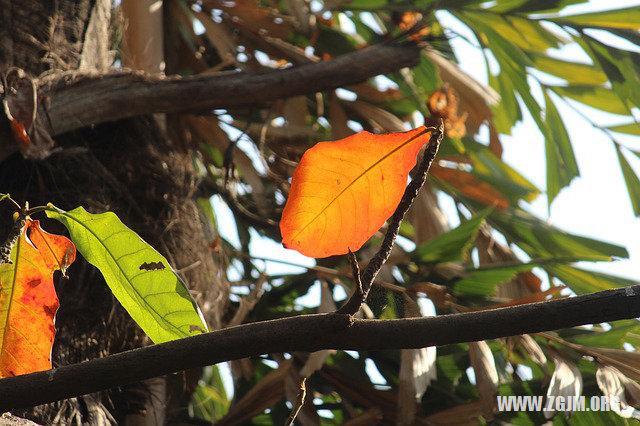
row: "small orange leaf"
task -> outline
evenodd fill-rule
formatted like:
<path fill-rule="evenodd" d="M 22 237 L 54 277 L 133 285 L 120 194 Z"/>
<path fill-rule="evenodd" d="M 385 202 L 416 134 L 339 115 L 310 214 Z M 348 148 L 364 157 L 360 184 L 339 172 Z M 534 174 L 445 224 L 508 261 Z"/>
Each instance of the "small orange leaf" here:
<path fill-rule="evenodd" d="M 55 333 L 54 318 L 59 305 L 53 282 L 53 271 L 67 268 L 75 259 L 76 251 L 72 242 L 65 237 L 47 233 L 40 228 L 39 221 L 33 221 L 29 219 L 23 229 L 10 254 L 11 263 L 0 264 L 0 377 L 12 376 L 50 369 L 51 363 L 50 356 Z"/>
<path fill-rule="evenodd" d="M 409 172 L 415 166 L 417 153 L 424 144 L 429 141 L 430 132 L 423 126 L 412 131 L 379 135 L 364 132 L 333 142 L 322 142 L 305 152 L 293 175 L 291 188 L 280 225 L 284 246 L 311 257 L 326 257 L 358 250 L 384 223 L 391 215 L 401 199 L 406 186 Z"/>

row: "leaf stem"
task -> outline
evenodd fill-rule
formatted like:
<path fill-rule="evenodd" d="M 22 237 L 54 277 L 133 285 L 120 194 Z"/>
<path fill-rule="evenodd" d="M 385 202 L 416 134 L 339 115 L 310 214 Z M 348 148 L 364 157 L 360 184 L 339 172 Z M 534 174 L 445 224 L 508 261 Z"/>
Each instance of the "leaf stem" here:
<path fill-rule="evenodd" d="M 11 198 L 10 194 L 6 193 L 8 194 L 0 194 L 0 201 L 7 200 L 11 202 L 16 208 L 17 211 L 21 211 L 22 209 L 22 208 L 16 201 Z"/>

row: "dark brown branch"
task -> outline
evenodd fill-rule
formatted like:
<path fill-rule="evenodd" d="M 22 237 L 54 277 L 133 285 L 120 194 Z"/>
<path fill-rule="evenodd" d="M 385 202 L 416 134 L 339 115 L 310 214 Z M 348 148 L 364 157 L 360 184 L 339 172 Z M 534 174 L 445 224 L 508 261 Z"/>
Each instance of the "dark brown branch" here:
<path fill-rule="evenodd" d="M 179 371 L 262 354 L 299 351 L 316 351 L 324 349 L 369 350 L 415 348 L 481 340 L 553 330 L 581 325 L 640 317 L 640 285 L 558 300 L 485 311 L 430 317 L 389 320 L 359 320 L 347 315 L 329 314 L 308 315 L 242 325 L 183 339 L 142 348 L 86 362 L 37 373 L 0 380 L 0 412 L 68 398 Z"/>
<path fill-rule="evenodd" d="M 380 270 L 389 257 L 403 219 L 418 193 L 424 184 L 431 165 L 437 154 L 444 130 L 442 122 L 438 129 L 430 128 L 431 136 L 428 144 L 415 176 L 408 185 L 399 204 L 391 218 L 385 237 L 380 248 L 368 264 L 361 276 L 352 296 L 336 313 L 342 314 L 355 314 L 366 300 L 372 285 Z M 412 138 L 419 138 L 426 130 Z"/>
<path fill-rule="evenodd" d="M 303 65 L 261 74 L 233 73 L 185 77 L 157 78 L 129 72 L 116 73 L 102 76 L 83 76 L 67 83 L 63 81 L 41 86 L 41 98 L 49 99 L 47 107 L 41 106 L 40 114 L 47 114 L 49 122 L 49 134 L 54 135 L 105 122 L 153 113 L 176 113 L 209 111 L 219 108 L 249 107 L 267 103 L 276 99 L 328 90 L 361 82 L 377 75 L 394 72 L 402 68 L 414 66 L 418 63 L 420 49 L 413 45 L 382 44 L 337 57 L 329 61 Z"/>

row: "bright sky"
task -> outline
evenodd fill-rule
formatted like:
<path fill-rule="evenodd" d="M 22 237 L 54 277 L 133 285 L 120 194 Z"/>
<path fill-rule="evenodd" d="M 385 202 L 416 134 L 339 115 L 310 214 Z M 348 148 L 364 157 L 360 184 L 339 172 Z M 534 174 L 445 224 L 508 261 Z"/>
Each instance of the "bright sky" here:
<path fill-rule="evenodd" d="M 606 135 L 593 127 L 579 114 L 561 101 L 556 103 L 570 136 L 581 174 L 554 199 L 549 216 L 546 196 L 541 196 L 528 206 L 528 210 L 563 230 L 626 246 L 631 258 L 610 263 L 581 263 L 583 267 L 636 279 L 640 278 L 640 220 L 634 216 L 613 145 Z M 511 136 L 501 136 L 504 147 L 503 159 L 541 189 L 546 187 L 545 169 L 544 140 L 529 114 L 514 128 Z M 459 38 L 450 40 L 462 69 L 483 83 L 487 82 L 486 68 L 481 53 Z M 567 8 L 565 13 L 575 13 L 640 5 L 640 1 L 618 0 L 600 0 Z M 628 118 L 602 112 L 576 103 L 572 104 L 599 125 L 610 125 L 628 122 Z M 444 26 L 453 28 L 474 40 L 473 34 L 448 13 L 439 13 L 438 18 Z M 589 62 L 585 54 L 576 46 L 571 46 L 561 51 L 551 52 L 564 59 Z M 618 135 L 617 140 L 624 145 L 636 150 L 640 150 L 640 138 L 626 135 Z M 613 46 L 629 48 L 620 39 L 609 37 L 600 40 Z M 634 156 L 626 156 L 636 171 L 640 173 L 640 160 Z M 542 104 L 540 91 L 534 89 L 533 93 Z"/>

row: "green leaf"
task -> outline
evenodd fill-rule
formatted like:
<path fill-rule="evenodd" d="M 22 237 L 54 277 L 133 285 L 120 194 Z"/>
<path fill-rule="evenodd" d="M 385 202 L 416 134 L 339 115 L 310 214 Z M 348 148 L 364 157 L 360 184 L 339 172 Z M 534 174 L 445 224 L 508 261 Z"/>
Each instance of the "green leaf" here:
<path fill-rule="evenodd" d="M 496 12 L 503 13 L 507 12 L 512 13 L 529 13 L 534 12 L 543 13 L 554 13 L 570 5 L 584 3 L 589 0 L 547 0 L 543 1 L 537 0 L 498 0 L 495 5 L 489 10 Z"/>
<path fill-rule="evenodd" d="M 604 261 L 612 257 L 628 258 L 628 252 L 624 247 L 596 240 L 567 233 L 521 210 L 500 211 L 496 210 L 488 217 L 488 221 L 511 241 L 513 241 L 531 257 L 574 256 L 579 257 L 591 257 L 601 256 Z"/>
<path fill-rule="evenodd" d="M 440 235 L 434 239 L 417 247 L 414 253 L 417 262 L 428 263 L 437 263 L 457 261 L 461 261 L 465 259 L 469 248 L 475 240 L 480 227 L 485 221 L 485 217 L 494 209 L 491 207 L 479 212 L 473 217 L 456 228 Z"/>
<path fill-rule="evenodd" d="M 191 407 L 195 417 L 205 420 L 209 422 L 214 422 L 222 418 L 228 410 L 229 402 L 225 400 L 217 389 L 207 385 L 198 385 L 193 393 Z"/>
<path fill-rule="evenodd" d="M 506 73 L 505 78 L 510 79 L 513 86 L 520 96 L 541 131 L 546 132 L 546 123 L 542 121 L 541 114 L 542 110 L 531 93 L 531 89 L 527 80 L 526 66 L 532 66 L 532 62 L 519 46 L 506 39 L 495 30 L 493 26 L 483 21 L 481 14 L 463 12 L 454 14 L 464 22 L 475 32 L 478 39 L 482 46 L 491 50 L 500 65 L 500 71 Z"/>
<path fill-rule="evenodd" d="M 594 272 L 567 265 L 557 265 L 553 266 L 545 266 L 545 269 L 552 275 L 559 279 L 572 290 L 577 294 L 586 294 L 604 290 L 640 284 L 640 282 L 634 281 L 619 277 L 599 272 Z"/>
<path fill-rule="evenodd" d="M 548 205 L 550 205 L 561 189 L 569 185 L 573 178 L 579 176 L 579 170 L 568 134 L 563 123 L 562 119 L 546 90 L 544 94 L 546 105 L 546 109 L 545 118 L 549 131 L 545 136 L 545 150 L 546 156 Z"/>
<path fill-rule="evenodd" d="M 192 409 L 195 417 L 206 420 L 213 423 L 223 417 L 228 411 L 230 404 L 218 367 L 214 365 L 205 368 L 202 379 L 200 381 L 198 386 L 193 393 L 190 405 L 190 409 Z"/>
<path fill-rule="evenodd" d="M 560 264 L 571 263 L 581 261 L 594 261 L 611 260 L 598 256 L 592 257 L 588 256 L 584 257 L 578 257 L 570 256 L 567 257 L 537 258 L 525 263 L 491 264 L 481 266 L 477 268 L 470 268 L 465 271 L 467 275 L 463 278 L 455 282 L 453 286 L 453 291 L 456 296 L 486 297 L 494 294 L 497 285 L 510 281 L 519 273 L 528 271 L 537 266 L 542 266 L 552 264 Z"/>
<path fill-rule="evenodd" d="M 498 33 L 498 29 L 502 29 L 505 34 L 509 37 L 514 33 L 507 22 L 500 17 L 496 18 L 490 14 L 465 11 L 459 13 L 453 13 L 456 17 L 464 22 L 475 32 L 477 37 L 481 44 L 491 49 L 491 50 L 501 63 L 507 65 L 511 69 L 519 69 L 524 70 L 524 66 L 531 65 L 531 62 L 518 45 L 505 38 L 503 34 Z M 505 30 L 510 27 L 510 31 Z"/>
<path fill-rule="evenodd" d="M 623 102 L 631 103 L 636 106 L 640 106 L 640 77 L 637 64 L 640 60 L 640 54 L 634 52 L 617 49 L 601 43 L 597 40 L 584 34 L 580 39 L 574 38 L 591 57 L 594 61 L 598 63 L 609 79 L 613 89 Z"/>
<path fill-rule="evenodd" d="M 99 269 L 116 298 L 155 344 L 203 333 L 207 330 L 204 320 L 196 304 L 191 297 L 184 283 L 171 268 L 167 260 L 134 232 L 125 226 L 114 213 L 90 214 L 81 207 L 67 212 L 51 206 L 46 212 L 48 216 L 61 222 L 66 226 L 77 249 L 87 261 Z"/>
<path fill-rule="evenodd" d="M 400 116 L 400 117 L 410 115 L 413 110 L 417 109 L 424 114 L 428 114 L 428 109 L 425 101 L 437 87 L 441 86 L 441 80 L 435 66 L 426 56 L 424 52 L 420 53 L 420 61 L 418 65 L 401 73 L 396 73 L 390 77 L 399 87 L 402 91 L 407 99 L 413 100 L 414 106 L 408 111 L 398 111 L 394 106 L 390 105 L 390 110 Z M 394 100 L 394 104 L 399 103 Z"/>
<path fill-rule="evenodd" d="M 631 123 L 619 125 L 607 127 L 607 129 L 608 129 L 615 132 L 628 134 L 633 135 L 640 136 L 640 124 L 638 123 L 632 122 L 634 123 Z"/>
<path fill-rule="evenodd" d="M 441 85 L 441 80 L 437 68 L 428 58 L 424 52 L 421 52 L 420 56 L 420 60 L 417 66 L 412 68 L 414 82 L 416 85 L 419 93 L 426 99 Z"/>
<path fill-rule="evenodd" d="M 480 23 L 489 27 L 509 42 L 523 49 L 539 51 L 545 51 L 550 48 L 557 48 L 560 40 L 554 35 L 542 27 L 538 21 L 528 19 L 515 16 L 500 15 L 495 13 L 464 11 L 464 15 L 473 22 L 476 26 Z M 482 31 L 486 30 L 481 27 Z"/>
<path fill-rule="evenodd" d="M 564 97 L 568 97 L 574 100 L 597 109 L 616 114 L 629 115 L 629 110 L 627 107 L 613 91 L 604 87 L 588 85 L 572 85 L 567 87 L 559 86 L 547 86 L 557 94 Z"/>
<path fill-rule="evenodd" d="M 615 349 L 623 349 L 625 342 L 631 340 L 633 336 L 637 335 L 640 330 L 640 322 L 634 319 L 629 320 L 623 320 L 610 322 L 611 329 L 604 331 L 600 328 L 586 329 L 581 329 L 575 328 L 562 330 L 560 334 L 562 338 L 570 342 L 592 347 L 599 347 Z"/>
<path fill-rule="evenodd" d="M 469 275 L 454 283 L 453 287 L 453 291 L 456 296 L 486 297 L 494 294 L 497 285 L 512 280 L 517 273 L 526 271 L 531 269 L 534 265 L 523 264 L 512 266 L 508 268 L 488 269 L 478 269 L 467 271 Z"/>
<path fill-rule="evenodd" d="M 562 78 L 573 84 L 601 85 L 608 81 L 607 76 L 596 66 L 589 64 L 579 63 L 567 61 L 551 57 L 543 53 L 535 52 L 527 52 L 535 68 L 546 73 Z"/>
<path fill-rule="evenodd" d="M 469 156 L 473 163 L 473 174 L 482 180 L 490 184 L 512 201 L 515 202 L 520 199 L 531 202 L 540 194 L 540 190 L 523 176 L 495 155 L 490 149 L 483 145 L 474 141 L 470 138 L 464 138 L 465 146 L 469 151 Z"/>
<path fill-rule="evenodd" d="M 615 145 L 617 155 L 630 199 L 635 216 L 640 216 L 640 180 L 623 154 L 618 144 Z"/>
<path fill-rule="evenodd" d="M 595 27 L 607 27 L 628 29 L 636 31 L 640 29 L 640 8 L 634 5 L 633 7 L 574 15 L 567 15 L 555 18 L 547 19 L 551 21 L 562 24 L 576 24 L 580 26 Z"/>
<path fill-rule="evenodd" d="M 489 82 L 492 88 L 496 90 L 500 96 L 500 102 L 493 107 L 493 123 L 499 133 L 510 135 L 514 124 L 522 119 L 521 109 L 516 97 L 515 89 L 507 72 L 501 71 L 497 76 L 489 75 Z"/>

